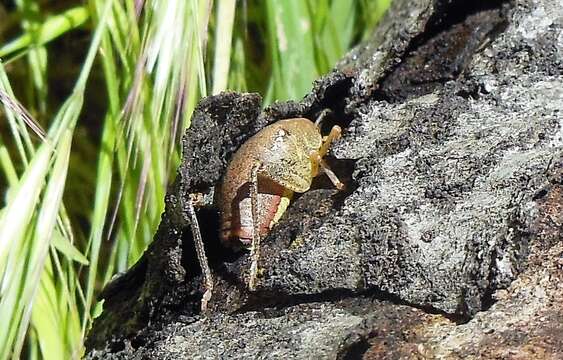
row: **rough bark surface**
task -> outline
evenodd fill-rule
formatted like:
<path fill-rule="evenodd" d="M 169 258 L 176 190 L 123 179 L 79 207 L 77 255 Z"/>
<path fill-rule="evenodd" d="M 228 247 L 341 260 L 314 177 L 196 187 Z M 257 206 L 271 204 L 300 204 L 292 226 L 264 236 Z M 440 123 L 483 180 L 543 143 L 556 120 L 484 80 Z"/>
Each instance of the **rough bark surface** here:
<path fill-rule="evenodd" d="M 432 358 L 563 358 L 563 2 L 554 0 L 477 1 L 447 0 L 394 0 L 392 8 L 369 40 L 352 51 L 299 103 L 279 103 L 261 112 L 259 95 L 227 93 L 205 99 L 197 107 L 183 143 L 184 157 L 175 182 L 167 195 L 165 213 L 153 243 L 139 262 L 104 289 L 105 311 L 95 322 L 87 340 L 88 358 L 331 358 L 335 359 Z M 218 242 L 216 208 L 212 203 L 212 192 L 235 149 L 260 128 L 279 119 L 300 116 L 313 118 L 326 107 L 333 111 L 324 126 L 339 124 L 345 129 L 343 138 L 332 150 L 330 164 L 346 184 L 346 191 L 335 192 L 326 179 L 319 178 L 312 190 L 298 197 L 263 243 L 262 274 L 255 293 L 246 288 L 249 265 L 248 253 L 224 249 Z M 209 317 L 198 314 L 203 288 L 184 205 L 188 193 L 206 193 L 207 205 L 197 211 L 216 281 Z"/>

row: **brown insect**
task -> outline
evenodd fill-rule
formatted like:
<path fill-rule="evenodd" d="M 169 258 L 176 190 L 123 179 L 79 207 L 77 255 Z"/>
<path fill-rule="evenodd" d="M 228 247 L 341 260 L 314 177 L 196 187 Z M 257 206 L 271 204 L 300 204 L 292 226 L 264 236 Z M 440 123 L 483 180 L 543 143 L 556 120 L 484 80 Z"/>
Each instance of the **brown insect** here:
<path fill-rule="evenodd" d="M 264 128 L 244 143 L 234 155 L 221 182 L 216 189 L 215 201 L 221 212 L 221 239 L 226 246 L 250 248 L 252 261 L 249 282 L 249 290 L 254 291 L 256 287 L 261 238 L 267 234 L 285 211 L 294 192 L 302 193 L 309 190 L 313 178 L 323 171 L 338 189 L 342 189 L 343 185 L 323 160 L 332 142 L 341 136 L 340 126 L 334 126 L 327 137 L 322 136 L 317 124 L 305 118 L 294 118 L 279 121 Z M 198 228 L 194 230 L 197 250 L 206 284 L 206 291 L 202 300 L 202 309 L 204 312 L 211 295 L 213 281 L 207 262 Z M 191 205 L 190 215 L 197 228 L 197 221 Z"/>

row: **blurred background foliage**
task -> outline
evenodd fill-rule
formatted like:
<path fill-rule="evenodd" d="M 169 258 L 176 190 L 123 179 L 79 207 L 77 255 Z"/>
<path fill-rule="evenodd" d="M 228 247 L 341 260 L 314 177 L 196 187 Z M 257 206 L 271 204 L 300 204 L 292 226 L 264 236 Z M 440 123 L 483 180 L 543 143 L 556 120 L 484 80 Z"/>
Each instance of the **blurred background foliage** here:
<path fill-rule="evenodd" d="M 0 3 L 0 99 L 4 105 L 0 117 L 0 317 L 0 358 L 77 358 L 83 354 L 82 342 L 92 320 L 104 305 L 96 302 L 96 294 L 115 273 L 124 271 L 139 259 L 156 230 L 164 204 L 164 195 L 180 159 L 179 140 L 199 99 L 226 89 L 262 93 L 265 105 L 277 100 L 300 99 L 310 90 L 314 80 L 328 72 L 343 54 L 368 35 L 388 6 L 390 0 L 83 0 L 5 0 Z"/>

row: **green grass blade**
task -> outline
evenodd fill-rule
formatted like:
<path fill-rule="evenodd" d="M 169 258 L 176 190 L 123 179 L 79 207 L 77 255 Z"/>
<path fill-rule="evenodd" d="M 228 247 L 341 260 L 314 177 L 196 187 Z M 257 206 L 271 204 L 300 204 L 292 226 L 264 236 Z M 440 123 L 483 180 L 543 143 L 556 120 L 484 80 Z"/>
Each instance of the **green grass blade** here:
<path fill-rule="evenodd" d="M 32 144 L 31 138 L 26 128 L 24 117 L 16 111 L 16 107 L 10 105 L 17 104 L 17 101 L 13 101 L 15 98 L 2 62 L 0 60 L 0 91 L 2 91 L 6 116 L 9 124 L 12 137 L 16 145 L 20 159 L 24 165 L 28 165 L 29 157 L 34 152 L 34 148 Z"/>
<path fill-rule="evenodd" d="M 29 267 L 23 282 L 23 287 L 22 294 L 18 301 L 24 305 L 22 319 L 19 325 L 18 336 L 14 348 L 13 355 L 18 357 L 21 350 L 31 315 L 32 303 L 34 296 L 37 291 L 54 230 L 56 225 L 58 210 L 62 201 L 62 197 L 65 186 L 69 158 L 72 139 L 72 132 L 67 130 L 63 135 L 59 146 L 55 153 L 54 164 L 46 188 L 35 228 L 34 239 L 28 252 Z"/>
<path fill-rule="evenodd" d="M 46 175 L 49 168 L 51 154 L 53 149 L 51 143 L 44 143 L 34 157 L 19 183 L 13 197 L 6 207 L 4 215 L 0 224 L 0 274 L 5 274 L 8 260 L 8 255 L 11 249 L 19 247 L 18 242 L 24 240 L 26 232 L 33 216 Z M 2 337 L 0 334 L 0 344 L 2 344 Z M 0 295 L 3 294 L 3 286 Z"/>
<path fill-rule="evenodd" d="M 37 31 L 36 40 L 31 33 L 26 33 L 11 41 L 0 48 L 0 57 L 5 57 L 25 48 L 29 46 L 33 43 L 37 45 L 43 45 L 69 31 L 70 30 L 82 25 L 88 19 L 89 15 L 88 9 L 86 7 L 80 6 L 68 10 L 58 15 L 52 17 L 46 20 Z"/>
<path fill-rule="evenodd" d="M 47 91 L 47 52 L 44 46 L 35 42 L 39 37 L 39 30 L 41 26 L 41 11 L 39 3 L 34 0 L 17 0 L 16 4 L 23 17 L 22 22 L 22 27 L 31 37 L 33 41 L 27 54 L 28 67 L 31 75 L 30 81 L 32 85 L 28 87 L 27 93 L 30 104 L 33 104 L 32 111 L 36 104 L 37 104 L 41 112 L 45 113 L 47 105 L 46 101 Z"/>
<path fill-rule="evenodd" d="M 85 84 L 92 67 L 94 58 L 99 46 L 106 22 L 102 19 L 96 30 L 86 59 L 72 94 L 61 108 L 54 120 L 47 139 L 33 157 L 31 163 L 19 182 L 14 196 L 9 200 L 0 224 L 0 273 L 2 280 L 0 292 L 0 317 L 13 325 L 0 328 L 0 359 L 11 355 L 16 357 L 21 349 L 31 313 L 31 300 L 43 269 L 44 260 L 57 219 L 59 211 L 62 207 L 61 199 L 65 181 L 72 133 L 82 107 Z M 38 200 L 53 161 L 54 166 L 50 173 L 50 179 L 42 200 Z M 73 300 L 69 293 L 69 289 L 66 285 L 63 291 L 65 295 L 64 303 L 72 307 Z M 106 2 L 106 15 L 111 7 L 112 0 Z M 75 309 L 69 318 L 76 317 L 77 313 Z M 64 322 L 71 328 L 73 322 Z"/>
<path fill-rule="evenodd" d="M 15 187 L 18 181 L 18 177 L 12 161 L 8 152 L 5 146 L 0 146 L 0 164 L 7 181 L 10 188 Z M 1 217 L 0 220 L 1 222 Z"/>
<path fill-rule="evenodd" d="M 329 71 L 332 66 L 342 57 L 351 44 L 354 33 L 354 26 L 356 22 L 356 15 L 357 3 L 350 1 L 333 1 L 330 7 L 329 13 L 326 19 L 325 25 L 320 34 L 323 46 L 318 47 L 326 56 L 326 64 L 322 68 L 323 73 Z"/>
<path fill-rule="evenodd" d="M 215 37 L 216 41 L 215 46 L 215 51 L 213 75 L 213 85 L 212 94 L 217 94 L 226 89 L 229 77 L 229 71 L 231 55 L 231 50 L 232 36 L 235 14 L 235 10 L 236 0 L 224 0 L 218 3 L 217 18 L 217 25 Z"/>
<path fill-rule="evenodd" d="M 268 21 L 271 27 L 270 31 L 274 31 L 275 39 L 274 44 L 277 55 L 274 61 L 275 72 L 279 75 L 275 78 L 282 82 L 277 86 L 276 98 L 281 100 L 302 98 L 311 88 L 313 82 L 319 75 L 314 57 L 315 49 L 312 31 L 311 15 L 305 1 L 299 0 L 273 1 L 269 0 Z M 280 85 L 285 91 L 279 91 Z"/>
<path fill-rule="evenodd" d="M 33 329 L 39 334 L 38 339 L 38 344 L 43 358 L 56 359 L 70 358 L 64 354 L 68 354 L 67 347 L 65 346 L 63 324 L 60 317 L 59 310 L 60 305 L 58 299 L 57 289 L 55 283 L 55 277 L 52 271 L 49 263 L 47 263 L 41 279 L 40 288 L 34 303 L 32 314 Z"/>

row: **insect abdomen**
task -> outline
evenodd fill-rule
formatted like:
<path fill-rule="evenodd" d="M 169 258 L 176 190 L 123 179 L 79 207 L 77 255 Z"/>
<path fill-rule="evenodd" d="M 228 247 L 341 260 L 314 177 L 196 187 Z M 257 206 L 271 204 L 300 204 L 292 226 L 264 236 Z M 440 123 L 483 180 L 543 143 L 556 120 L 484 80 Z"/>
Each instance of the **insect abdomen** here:
<path fill-rule="evenodd" d="M 251 242 L 254 226 L 252 216 L 251 202 L 248 190 L 248 183 L 241 185 L 237 192 L 239 195 L 231 199 L 230 203 L 223 204 L 222 209 L 222 218 L 221 237 L 224 242 L 239 241 L 246 245 Z M 289 203 L 289 196 L 288 191 L 281 186 L 267 179 L 259 181 L 258 208 L 258 214 L 257 219 L 259 223 L 260 236 L 265 236 L 269 231 L 273 225 L 279 218 Z"/>

